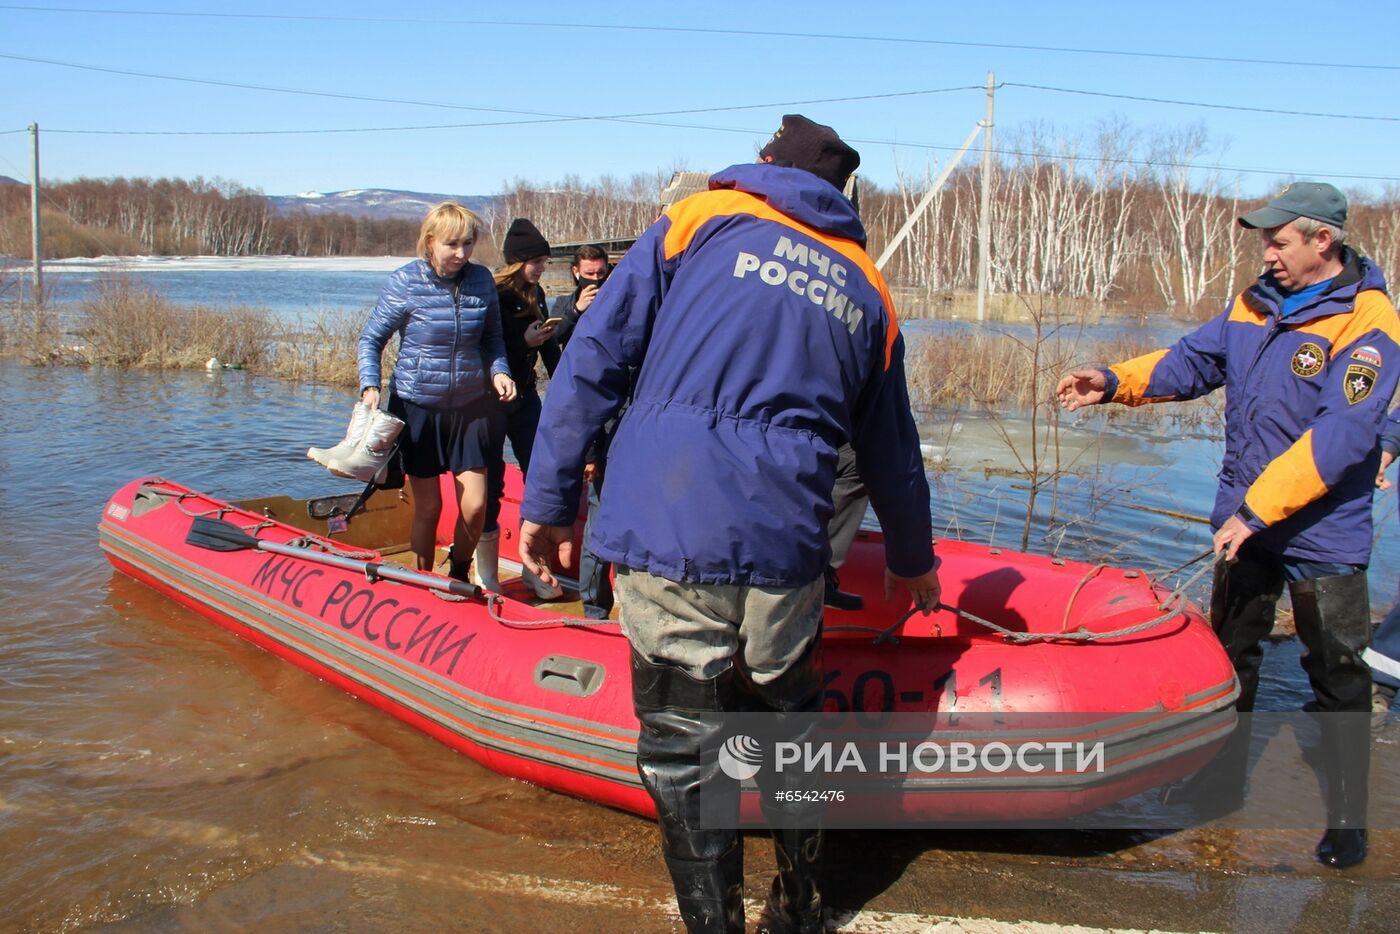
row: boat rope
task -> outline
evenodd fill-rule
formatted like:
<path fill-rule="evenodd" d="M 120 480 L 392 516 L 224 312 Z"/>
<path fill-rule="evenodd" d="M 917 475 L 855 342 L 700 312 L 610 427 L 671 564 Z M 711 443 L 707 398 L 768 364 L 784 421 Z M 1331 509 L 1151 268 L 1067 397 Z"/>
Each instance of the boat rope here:
<path fill-rule="evenodd" d="M 1204 565 L 1172 591 L 1156 608 L 1163 614 L 1141 623 L 1115 630 L 1099 632 L 1087 630 L 1083 626 L 1073 631 L 1067 631 L 1070 607 L 1088 581 L 1105 569 L 1104 565 L 1095 566 L 1077 583 L 1067 605 L 1061 633 L 1037 633 L 1012 630 L 955 606 L 941 602 L 934 610 L 944 610 L 960 618 L 993 631 L 1012 644 L 1029 644 L 1039 642 L 1062 641 L 1086 643 L 1102 641 L 1130 636 L 1166 623 L 1184 615 L 1186 604 L 1185 592 L 1205 573 L 1213 569 L 1220 559 Z M 910 609 L 893 624 L 886 628 L 855 626 L 828 627 L 824 631 L 829 633 L 850 632 L 875 633 L 874 643 L 878 645 L 887 642 L 899 643 L 898 632 L 917 610 L 916 606 Z M 1168 574 L 1198 562 L 1212 553 L 1207 551 Z M 935 623 L 936 634 L 942 636 L 941 628 Z"/>
<path fill-rule="evenodd" d="M 1179 584 L 1158 608 L 1165 609 L 1172 600 L 1184 597 L 1186 591 L 1192 587 L 1207 571 L 1212 571 L 1226 561 L 1224 551 L 1215 556 L 1216 560 L 1203 565 L 1189 577 Z M 1155 586 L 1167 577 L 1213 554 L 1213 549 L 1207 549 L 1180 566 L 1164 573 L 1153 580 Z"/>
<path fill-rule="evenodd" d="M 1079 594 L 1085 585 L 1108 566 L 1100 564 L 1094 566 L 1089 572 L 1082 576 L 1075 586 L 1066 602 L 1061 624 L 1061 633 L 1068 632 L 1070 616 L 1076 600 Z"/>
<path fill-rule="evenodd" d="M 183 501 L 187 499 L 206 499 L 201 494 L 190 491 L 169 489 L 148 485 L 142 486 L 142 491 L 174 500 L 177 509 L 185 515 L 194 518 L 214 517 L 222 520 L 227 512 L 236 511 L 236 507 L 228 505 L 217 505 L 209 509 L 198 511 L 188 508 Z"/>
<path fill-rule="evenodd" d="M 829 627 L 823 626 L 822 630 L 823 634 L 850 632 L 858 632 L 877 633 L 872 643 L 879 645 L 888 642 L 898 644 L 899 638 L 897 632 L 913 615 L 917 611 L 918 607 L 912 607 L 901 616 L 895 623 L 884 629 L 862 626 L 841 626 Z"/>
<path fill-rule="evenodd" d="M 1154 583 L 1158 583 L 1174 574 L 1175 574 L 1213 554 L 1213 548 L 1208 548 L 1182 564 L 1177 566 L 1158 575 L 1153 580 Z M 1189 580 L 1192 582 L 1200 576 L 1201 570 Z"/>
<path fill-rule="evenodd" d="M 1090 631 L 1082 627 L 1075 631 L 1043 633 L 1012 630 L 956 606 L 940 603 L 934 610 L 942 610 L 995 632 L 1010 643 L 1019 645 L 1040 642 L 1064 641 L 1085 643 L 1101 641 L 1132 635 L 1163 624 L 1182 615 L 1184 611 L 1183 606 L 1176 606 L 1162 616 L 1128 627 L 1105 632 Z M 852 626 L 830 627 L 824 632 L 867 632 L 877 634 L 873 642 L 878 645 L 887 642 L 898 643 L 899 639 L 897 632 L 918 608 L 912 608 L 895 623 L 883 630 L 874 627 Z"/>
<path fill-rule="evenodd" d="M 562 616 L 538 620 L 518 620 L 505 618 L 500 611 L 505 599 L 498 594 L 485 593 L 488 614 L 494 621 L 506 627 L 524 629 L 556 626 L 577 627 L 600 627 L 621 625 L 618 620 L 606 619 L 595 619 L 567 616 Z"/>
<path fill-rule="evenodd" d="M 372 550 L 354 549 L 344 547 L 334 542 L 310 535 L 306 535 L 286 542 L 288 546 L 320 551 L 341 557 L 359 561 L 372 561 L 381 558 L 378 552 Z M 367 576 L 371 578 L 371 582 L 378 577 L 371 577 L 371 571 L 367 570 Z"/>
<path fill-rule="evenodd" d="M 226 514 L 233 513 L 248 515 L 246 511 L 232 505 L 219 505 L 209 509 L 197 510 L 187 507 L 184 501 L 188 499 L 207 499 L 200 493 L 162 488 L 147 485 L 143 489 L 153 494 L 172 499 L 181 513 L 192 518 L 214 517 L 226 521 Z M 380 558 L 379 554 L 373 550 L 353 549 L 341 546 L 337 543 L 311 535 L 304 535 L 283 543 L 290 547 L 304 548 L 355 560 L 366 561 Z M 264 519 L 247 526 L 231 523 L 245 533 L 255 538 L 260 531 L 278 526 L 277 522 L 270 519 Z"/>

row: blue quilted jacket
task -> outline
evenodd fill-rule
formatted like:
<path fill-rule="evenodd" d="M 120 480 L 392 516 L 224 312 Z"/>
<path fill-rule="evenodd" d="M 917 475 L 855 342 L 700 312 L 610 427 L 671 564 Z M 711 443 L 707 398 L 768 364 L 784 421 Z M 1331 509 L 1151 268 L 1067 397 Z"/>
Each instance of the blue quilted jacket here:
<path fill-rule="evenodd" d="M 400 345 L 391 385 L 397 396 L 422 406 L 440 409 L 461 407 L 491 394 L 488 374 L 509 374 L 495 284 L 488 268 L 468 262 L 456 278 L 446 279 L 437 275 L 429 264 L 420 258 L 392 273 L 360 336 L 358 358 L 360 388 L 381 386 L 381 355 L 392 333 L 399 333 Z"/>

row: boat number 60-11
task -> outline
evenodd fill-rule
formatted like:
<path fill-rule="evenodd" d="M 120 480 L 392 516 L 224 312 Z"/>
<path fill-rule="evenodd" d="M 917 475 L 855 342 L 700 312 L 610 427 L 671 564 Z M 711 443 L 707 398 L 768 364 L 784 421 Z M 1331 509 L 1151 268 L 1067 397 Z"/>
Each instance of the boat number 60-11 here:
<path fill-rule="evenodd" d="M 896 701 L 903 705 L 919 705 L 929 698 L 936 699 L 930 708 L 938 713 L 956 715 L 961 698 L 958 692 L 957 671 L 951 670 L 933 679 L 931 691 L 915 690 L 896 691 L 894 680 L 890 673 L 880 670 L 867 670 L 855 676 L 848 695 L 832 685 L 842 676 L 840 669 L 826 671 L 823 684 L 823 709 L 829 711 L 894 712 Z M 978 680 L 977 685 L 989 689 L 990 701 L 984 705 L 978 704 L 978 711 L 999 713 L 1004 710 L 1003 701 L 1002 670 L 997 667 Z M 955 716 L 949 720 L 950 726 L 955 720 Z"/>

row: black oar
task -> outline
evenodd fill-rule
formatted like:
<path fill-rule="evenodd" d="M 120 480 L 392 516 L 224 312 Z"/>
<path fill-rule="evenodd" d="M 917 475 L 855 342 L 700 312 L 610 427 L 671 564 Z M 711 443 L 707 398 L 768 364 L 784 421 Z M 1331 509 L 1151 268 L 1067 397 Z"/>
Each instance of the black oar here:
<path fill-rule="evenodd" d="M 362 561 L 323 552 L 308 547 L 283 544 L 261 540 L 228 521 L 209 517 L 196 517 L 185 540 L 188 545 L 215 551 L 228 552 L 252 549 L 295 557 L 299 559 L 363 573 L 371 581 L 380 578 L 446 592 L 462 597 L 479 598 L 483 593 L 480 587 L 469 583 L 409 570 L 392 564 Z"/>

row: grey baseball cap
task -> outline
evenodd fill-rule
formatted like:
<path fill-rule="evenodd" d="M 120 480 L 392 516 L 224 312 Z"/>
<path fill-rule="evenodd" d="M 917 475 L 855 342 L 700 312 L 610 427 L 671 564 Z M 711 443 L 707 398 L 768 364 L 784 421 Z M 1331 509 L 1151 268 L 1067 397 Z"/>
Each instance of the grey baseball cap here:
<path fill-rule="evenodd" d="M 1315 182 L 1297 182 L 1287 186 L 1266 206 L 1238 218 L 1238 223 L 1245 228 L 1268 229 L 1283 226 L 1301 217 L 1307 217 L 1343 229 L 1346 219 L 1348 206 L 1346 196 L 1331 184 Z"/>

